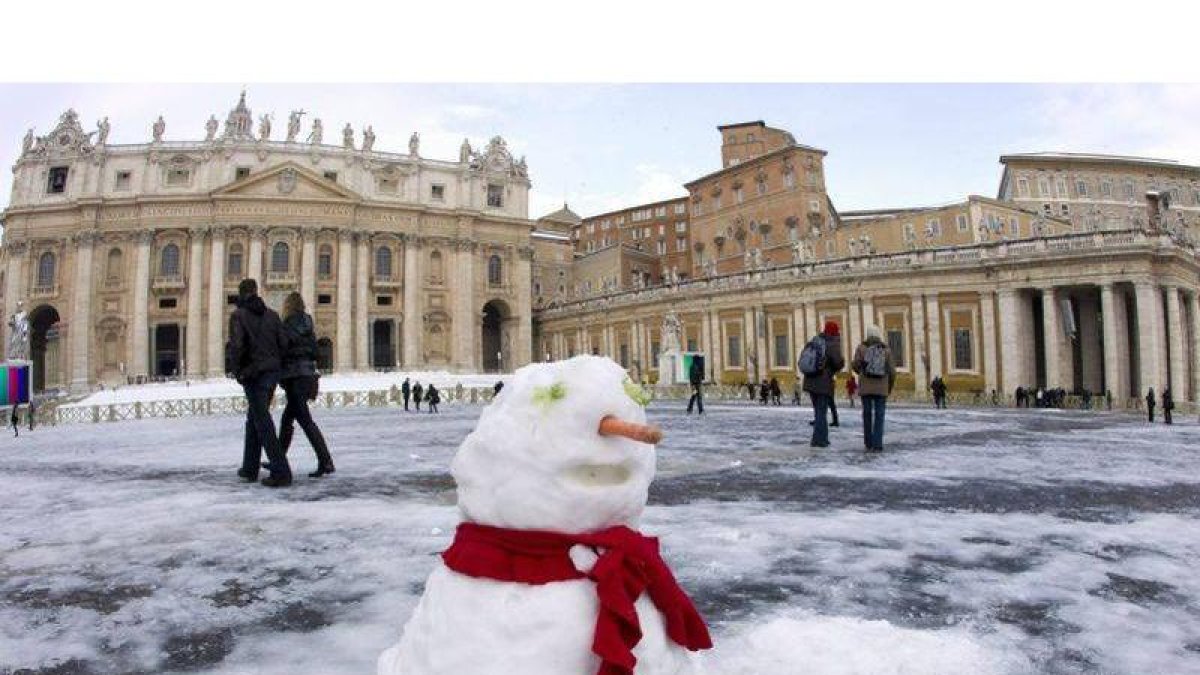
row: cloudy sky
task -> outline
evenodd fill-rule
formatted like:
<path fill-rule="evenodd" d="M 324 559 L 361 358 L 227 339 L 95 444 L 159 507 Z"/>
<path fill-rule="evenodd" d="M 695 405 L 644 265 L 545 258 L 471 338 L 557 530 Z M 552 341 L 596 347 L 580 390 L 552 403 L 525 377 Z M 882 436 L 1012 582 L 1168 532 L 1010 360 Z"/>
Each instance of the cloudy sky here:
<path fill-rule="evenodd" d="M 274 113 L 276 138 L 281 136 L 289 110 L 306 109 L 305 128 L 314 116 L 323 119 L 327 140 L 338 141 L 343 124 L 375 126 L 377 149 L 406 151 L 409 133 L 420 131 L 424 156 L 453 160 L 464 136 L 477 147 L 495 135 L 503 135 L 516 155 L 526 155 L 533 183 L 530 216 L 538 216 L 559 207 L 564 200 L 583 216 L 638 203 L 683 195 L 682 183 L 720 167 L 717 125 L 759 119 L 792 132 L 799 142 L 827 150 L 828 185 L 837 208 L 847 210 L 943 203 L 973 194 L 995 195 L 1000 175 L 999 154 L 1011 152 L 1062 150 L 1157 156 L 1200 164 L 1200 85 L 804 85 L 653 85 L 468 85 L 270 85 L 247 83 L 248 102 L 255 114 Z M 148 142 L 151 122 L 161 113 L 166 120 L 166 140 L 202 139 L 204 121 L 214 112 L 220 120 L 235 103 L 243 83 L 181 85 L 0 85 L 0 165 L 12 166 L 27 127 L 46 134 L 66 108 L 74 107 L 88 129 L 105 114 L 111 119 L 111 143 Z M 0 194 L 9 195 L 11 172 L 0 172 Z"/>

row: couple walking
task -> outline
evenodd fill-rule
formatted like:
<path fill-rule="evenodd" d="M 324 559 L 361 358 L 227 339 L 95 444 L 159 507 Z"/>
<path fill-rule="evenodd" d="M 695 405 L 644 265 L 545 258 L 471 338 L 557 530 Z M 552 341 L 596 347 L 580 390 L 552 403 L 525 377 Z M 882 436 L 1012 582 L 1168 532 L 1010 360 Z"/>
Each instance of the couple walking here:
<path fill-rule="evenodd" d="M 887 398 L 894 386 L 895 370 L 888 347 L 883 343 L 881 330 L 875 326 L 867 326 L 865 341 L 855 349 L 850 368 L 861 377 L 857 391 L 862 401 L 864 432 L 864 446 L 869 452 L 883 451 L 884 418 Z M 810 446 L 815 447 L 829 447 L 827 414 L 835 389 L 834 377 L 845 365 L 839 327 L 836 322 L 827 321 L 821 333 L 811 339 L 801 352 L 797 367 L 804 379 L 803 389 L 811 396 L 814 414 L 813 431 Z"/>
<path fill-rule="evenodd" d="M 237 308 L 230 319 L 229 341 L 226 346 L 226 368 L 243 387 L 248 402 L 243 461 L 237 475 L 248 483 L 257 481 L 262 452 L 266 453 L 268 461 L 262 464 L 271 474 L 260 482 L 267 487 L 284 487 L 292 484 L 292 474 L 286 456 L 294 431 L 294 424 L 299 423 L 317 455 L 318 467 L 309 477 L 320 477 L 335 470 L 323 436 L 311 416 L 307 403 L 316 397 L 318 380 L 315 362 L 317 348 L 312 319 L 305 311 L 302 295 L 293 291 L 285 300 L 283 320 L 258 297 L 255 279 L 245 279 L 238 286 Z M 269 410 L 277 385 L 282 385 L 287 399 L 278 437 Z"/>

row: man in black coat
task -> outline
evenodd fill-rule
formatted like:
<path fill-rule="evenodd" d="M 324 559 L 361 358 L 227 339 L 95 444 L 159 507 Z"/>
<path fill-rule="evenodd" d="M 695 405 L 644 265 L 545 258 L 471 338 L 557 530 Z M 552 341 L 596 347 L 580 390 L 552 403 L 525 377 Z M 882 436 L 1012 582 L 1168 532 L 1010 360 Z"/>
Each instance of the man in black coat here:
<path fill-rule="evenodd" d="M 270 475 L 262 480 L 262 484 L 269 487 L 282 487 L 292 484 L 292 474 L 286 458 L 282 451 L 269 410 L 270 403 L 281 375 L 282 358 L 287 349 L 287 339 L 279 316 L 265 305 L 257 293 L 257 283 L 252 279 L 245 279 L 239 283 L 237 306 L 230 319 L 229 339 L 226 345 L 226 369 L 243 387 L 247 400 L 247 425 L 242 468 L 238 472 L 239 477 L 251 483 L 257 479 L 262 451 L 266 451 Z"/>
<path fill-rule="evenodd" d="M 424 391 L 423 387 L 420 385 L 419 381 L 414 383 L 412 388 L 413 400 L 417 411 L 419 411 Z"/>
<path fill-rule="evenodd" d="M 408 412 L 409 408 L 410 398 L 412 391 L 409 379 L 406 377 L 401 387 L 401 391 L 403 399 L 404 410 Z"/>
<path fill-rule="evenodd" d="M 698 405 L 698 414 L 703 415 L 703 401 L 702 388 L 705 374 L 701 360 L 697 357 L 693 357 L 689 370 L 688 378 L 693 391 L 688 403 L 687 414 L 691 414 L 694 404 Z"/>
<path fill-rule="evenodd" d="M 1172 412 L 1175 408 L 1171 390 L 1168 386 L 1162 393 L 1161 402 L 1165 424 L 1169 425 L 1173 423 L 1172 416 Z"/>

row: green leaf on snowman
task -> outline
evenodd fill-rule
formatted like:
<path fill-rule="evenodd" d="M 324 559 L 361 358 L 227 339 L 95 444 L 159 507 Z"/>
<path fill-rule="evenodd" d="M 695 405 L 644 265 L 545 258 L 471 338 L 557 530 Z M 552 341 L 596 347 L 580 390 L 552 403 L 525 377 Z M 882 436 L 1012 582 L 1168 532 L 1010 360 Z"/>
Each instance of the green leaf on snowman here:
<path fill-rule="evenodd" d="M 533 393 L 533 403 L 546 409 L 555 402 L 565 398 L 566 394 L 566 387 L 560 382 L 556 382 L 552 385 L 535 387 Z"/>
<path fill-rule="evenodd" d="M 634 382 L 627 376 L 623 382 L 623 387 L 626 394 L 639 405 L 643 407 L 647 406 L 651 400 L 652 396 L 641 387 L 641 386 Z"/>

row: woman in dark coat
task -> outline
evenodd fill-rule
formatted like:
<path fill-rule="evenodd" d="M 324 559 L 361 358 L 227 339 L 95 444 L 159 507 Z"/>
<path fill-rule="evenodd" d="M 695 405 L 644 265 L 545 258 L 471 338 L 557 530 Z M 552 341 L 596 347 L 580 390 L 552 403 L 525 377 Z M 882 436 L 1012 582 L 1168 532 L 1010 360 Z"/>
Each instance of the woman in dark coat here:
<path fill-rule="evenodd" d="M 280 442 L 282 451 L 286 454 L 294 433 L 294 423 L 299 423 L 316 455 L 318 464 L 317 470 L 308 475 L 316 478 L 336 471 L 323 435 L 312 418 L 308 403 L 316 395 L 318 376 L 316 368 L 317 345 L 312 318 L 305 311 L 302 296 L 297 292 L 291 292 L 285 299 L 282 318 L 289 345 L 284 355 L 280 383 L 286 394 L 286 404 L 280 424 Z"/>
<path fill-rule="evenodd" d="M 438 405 L 441 399 L 440 392 L 431 382 L 426 391 L 426 399 L 430 413 L 438 413 Z"/>

